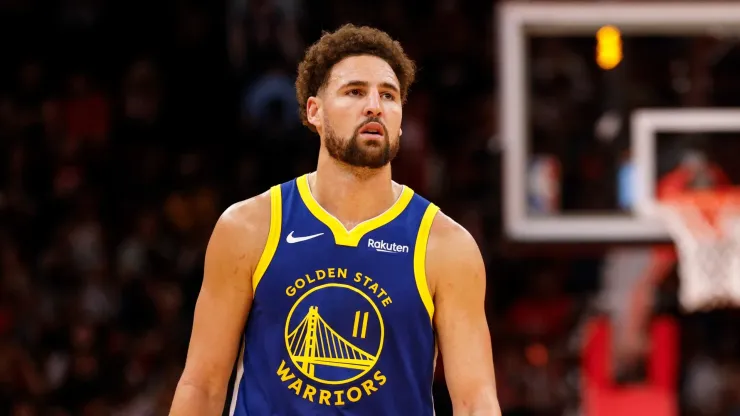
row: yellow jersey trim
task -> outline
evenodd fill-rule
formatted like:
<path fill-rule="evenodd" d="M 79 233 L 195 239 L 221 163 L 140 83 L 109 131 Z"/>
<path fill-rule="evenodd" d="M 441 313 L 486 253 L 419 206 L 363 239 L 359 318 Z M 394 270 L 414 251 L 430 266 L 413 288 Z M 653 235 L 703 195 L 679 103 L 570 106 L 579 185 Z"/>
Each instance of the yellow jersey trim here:
<path fill-rule="evenodd" d="M 275 185 L 270 190 L 271 208 L 270 227 L 267 240 L 265 247 L 256 267 L 252 278 L 253 292 L 254 292 L 270 264 L 279 244 L 281 234 L 282 214 L 282 206 L 281 185 Z M 250 238 L 248 236 L 244 238 Z"/>
<path fill-rule="evenodd" d="M 432 224 L 435 216 L 440 209 L 435 205 L 430 203 L 424 214 L 419 228 L 415 245 L 413 262 L 415 279 L 418 291 L 422 301 L 429 315 L 431 321 L 433 320 L 434 310 L 434 306 L 433 299 L 429 290 L 426 271 L 426 254 L 428 241 Z"/>
<path fill-rule="evenodd" d="M 313 216 L 323 223 L 332 231 L 336 244 L 343 246 L 357 247 L 360 241 L 364 235 L 389 223 L 401 214 L 410 202 L 414 194 L 413 190 L 404 186 L 401 195 L 393 205 L 387 211 L 376 217 L 363 222 L 359 224 L 351 230 L 347 230 L 339 220 L 330 214 L 316 201 L 311 193 L 308 183 L 308 176 L 304 175 L 296 179 L 297 187 L 302 200 Z"/>

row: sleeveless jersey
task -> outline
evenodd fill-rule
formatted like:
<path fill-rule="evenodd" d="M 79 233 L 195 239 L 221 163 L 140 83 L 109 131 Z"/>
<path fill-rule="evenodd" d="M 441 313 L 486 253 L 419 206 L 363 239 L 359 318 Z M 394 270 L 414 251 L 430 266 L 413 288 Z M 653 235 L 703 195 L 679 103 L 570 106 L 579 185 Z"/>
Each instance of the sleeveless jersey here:
<path fill-rule="evenodd" d="M 392 207 L 380 216 L 364 222 L 349 231 L 314 200 L 305 175 L 271 189 L 271 223 L 267 244 L 253 276 L 254 298 L 245 328 L 229 410 L 230 416 L 284 416 L 337 415 L 358 416 L 399 415 L 430 416 L 434 414 L 431 389 L 436 355 L 435 337 L 432 324 L 433 306 L 425 275 L 426 245 L 431 225 L 438 208 L 406 187 Z"/>

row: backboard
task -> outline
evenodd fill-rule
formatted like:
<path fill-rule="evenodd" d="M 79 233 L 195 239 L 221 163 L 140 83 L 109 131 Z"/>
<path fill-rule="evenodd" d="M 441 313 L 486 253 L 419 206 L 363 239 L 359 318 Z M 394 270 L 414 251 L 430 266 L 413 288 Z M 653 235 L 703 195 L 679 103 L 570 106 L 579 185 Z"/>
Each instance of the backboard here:
<path fill-rule="evenodd" d="M 530 213 L 527 190 L 530 163 L 533 155 L 530 143 L 532 107 L 537 105 L 530 99 L 532 63 L 529 59 L 530 37 L 593 37 L 597 30 L 607 25 L 615 26 L 626 36 L 705 36 L 722 32 L 723 36 L 740 32 L 740 4 L 734 3 L 547 3 L 505 3 L 498 10 L 498 66 L 500 89 L 499 120 L 504 152 L 503 187 L 503 205 L 505 229 L 510 238 L 521 241 L 561 241 L 565 242 L 588 241 L 616 242 L 625 241 L 650 241 L 668 239 L 668 234 L 662 225 L 651 216 L 655 202 L 655 186 L 659 173 L 657 167 L 658 153 L 657 139 L 662 133 L 673 134 L 706 133 L 740 133 L 740 108 L 699 108 L 648 106 L 631 108 L 627 113 L 624 129 L 627 135 L 634 203 L 631 210 L 597 210 L 534 216 Z"/>

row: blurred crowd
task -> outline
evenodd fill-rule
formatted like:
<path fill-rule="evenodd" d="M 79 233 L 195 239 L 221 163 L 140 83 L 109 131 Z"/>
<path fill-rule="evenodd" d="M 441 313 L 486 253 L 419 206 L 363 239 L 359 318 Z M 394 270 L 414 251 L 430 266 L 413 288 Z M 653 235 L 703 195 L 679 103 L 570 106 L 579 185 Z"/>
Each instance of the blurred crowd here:
<path fill-rule="evenodd" d="M 371 24 L 392 33 L 421 68 L 404 112 L 402 151 L 394 164 L 394 178 L 433 200 L 474 235 L 490 270 L 488 316 L 492 330 L 500 401 L 506 415 L 576 414 L 579 400 L 579 323 L 593 311 L 590 301 L 599 288 L 600 259 L 524 259 L 513 257 L 502 243 L 500 205 L 500 149 L 495 120 L 495 56 L 491 2 L 388 0 L 367 4 L 332 0 L 249 0 L 222 2 L 179 0 L 175 2 L 68 0 L 48 4 L 31 0 L 0 1 L 0 232 L 0 413 L 16 416 L 164 415 L 167 410 L 185 358 L 194 304 L 200 287 L 204 249 L 218 216 L 228 205 L 313 169 L 319 140 L 300 125 L 297 115 L 293 83 L 296 65 L 307 45 L 340 23 Z M 585 76 L 588 64 L 557 42 L 537 53 L 538 85 L 534 126 L 538 150 L 574 134 L 569 121 L 595 96 L 596 81 Z M 570 178 L 586 183 L 602 166 L 582 158 Z M 436 386 L 438 415 L 452 414 L 440 367 Z M 580 186 L 575 195 L 601 195 L 605 188 Z M 707 369 L 704 383 L 723 383 Z M 580 137 L 594 138 L 581 124 Z M 571 141 L 586 147 L 587 139 Z"/>

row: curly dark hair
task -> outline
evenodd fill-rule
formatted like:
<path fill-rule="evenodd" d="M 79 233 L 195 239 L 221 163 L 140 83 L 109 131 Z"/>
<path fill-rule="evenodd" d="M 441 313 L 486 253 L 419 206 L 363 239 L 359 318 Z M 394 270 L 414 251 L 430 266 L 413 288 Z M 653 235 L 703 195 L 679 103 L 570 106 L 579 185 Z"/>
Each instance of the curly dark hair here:
<path fill-rule="evenodd" d="M 402 102 L 406 101 L 409 88 L 415 78 L 416 68 L 415 64 L 405 53 L 399 42 L 392 39 L 386 32 L 367 26 L 358 27 L 351 24 L 346 24 L 334 32 L 330 33 L 325 32 L 318 41 L 309 47 L 303 60 L 298 67 L 297 79 L 295 85 L 301 120 L 310 129 L 315 132 L 315 127 L 309 123 L 307 119 L 306 106 L 308 98 L 317 95 L 319 91 L 325 84 L 334 65 L 347 57 L 361 55 L 370 55 L 378 57 L 386 61 L 394 71 L 399 81 Z"/>

